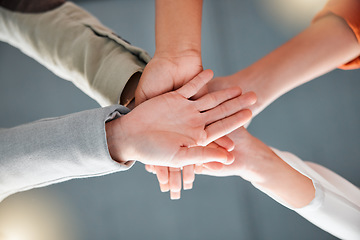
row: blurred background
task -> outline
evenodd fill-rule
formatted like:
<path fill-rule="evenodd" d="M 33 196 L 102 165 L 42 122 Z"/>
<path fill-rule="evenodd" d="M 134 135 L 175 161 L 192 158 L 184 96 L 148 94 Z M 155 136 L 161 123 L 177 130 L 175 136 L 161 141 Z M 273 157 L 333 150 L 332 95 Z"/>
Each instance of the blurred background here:
<path fill-rule="evenodd" d="M 0 204 L 0 240 L 37 240 L 78 239 L 82 240 L 115 239 L 215 239 L 336 239 L 330 235 L 308 222 L 292 211 L 285 208 L 238 177 L 219 178 L 197 175 L 193 190 L 182 192 L 182 200 L 170 201 L 168 193 L 161 193 L 155 176 L 145 172 L 143 164 L 137 163 L 131 170 L 102 177 L 74 180 L 13 195 Z M 294 153 L 303 159 L 319 163 L 340 174 L 356 185 L 360 186 L 359 162 L 360 158 L 360 93 L 360 70 L 346 71 L 336 70 L 284 95 L 255 118 L 249 128 L 250 132 L 271 146 Z M 202 46 L 204 67 L 214 70 L 216 76 L 229 75 L 249 65 L 291 38 L 307 26 L 316 12 L 324 5 L 325 0 L 204 0 Z M 98 107 L 97 103 L 88 97 L 70 83 L 59 78 L 18 50 L 4 43 L 0 43 L 0 127 L 6 128 L 48 117 L 58 116 Z M 141 0 L 87 1 L 75 1 L 132 44 L 146 49 L 152 56 L 155 50 L 154 29 L 154 1 Z"/>

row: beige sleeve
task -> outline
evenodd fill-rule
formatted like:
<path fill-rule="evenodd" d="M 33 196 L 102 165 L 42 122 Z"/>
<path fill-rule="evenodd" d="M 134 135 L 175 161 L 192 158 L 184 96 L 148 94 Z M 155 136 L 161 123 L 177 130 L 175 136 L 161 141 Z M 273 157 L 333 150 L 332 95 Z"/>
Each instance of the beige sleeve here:
<path fill-rule="evenodd" d="M 135 83 L 146 63 L 150 60 L 149 55 L 142 49 L 132 46 L 105 27 L 93 16 L 69 1 L 57 8 L 43 13 L 25 13 L 13 12 L 0 7 L 0 39 L 12 45 L 39 62 L 60 77 L 72 82 L 84 92 L 98 102 L 101 106 L 105 106 L 118 103 L 125 87 L 130 77 Z M 124 99 L 133 98 L 132 93 Z"/>

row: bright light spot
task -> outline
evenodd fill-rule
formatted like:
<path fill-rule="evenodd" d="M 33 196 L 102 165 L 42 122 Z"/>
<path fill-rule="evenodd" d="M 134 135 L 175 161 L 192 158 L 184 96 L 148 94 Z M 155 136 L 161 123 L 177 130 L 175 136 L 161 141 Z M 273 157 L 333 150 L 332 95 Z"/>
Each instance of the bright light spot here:
<path fill-rule="evenodd" d="M 327 1 L 328 0 L 258 0 L 259 7 L 263 13 L 265 17 L 275 24 L 281 29 L 287 31 L 290 29 L 294 30 L 297 32 L 303 29 L 310 24 L 312 19 L 316 14 L 317 12 L 321 10 Z"/>
<path fill-rule="evenodd" d="M 26 237 L 27 236 L 18 232 L 10 232 L 12 233 L 7 233 L 5 236 L 4 240 L 28 240 L 28 238 Z M 2 237 L 1 240 L 3 240 Z"/>
<path fill-rule="evenodd" d="M 0 240 L 70 240 L 77 239 L 76 225 L 73 224 L 72 220 L 72 216 L 63 203 L 60 196 L 54 193 L 50 194 L 46 194 L 40 189 L 17 194 L 7 199 L 0 203 Z"/>

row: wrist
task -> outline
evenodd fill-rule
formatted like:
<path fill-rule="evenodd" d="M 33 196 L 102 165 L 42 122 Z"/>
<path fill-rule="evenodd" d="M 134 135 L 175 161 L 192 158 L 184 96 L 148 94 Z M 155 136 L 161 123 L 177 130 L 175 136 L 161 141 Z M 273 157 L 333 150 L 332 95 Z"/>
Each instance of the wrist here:
<path fill-rule="evenodd" d="M 197 58 L 201 59 L 201 47 L 198 47 L 190 44 L 186 46 L 180 46 L 180 44 L 174 44 L 164 47 L 156 47 L 156 52 L 155 50 L 154 58 L 160 58 L 173 59 L 177 59 L 186 57 Z"/>
<path fill-rule="evenodd" d="M 128 139 L 126 130 L 127 128 L 122 128 L 123 121 L 122 121 L 125 116 L 116 119 L 105 123 L 105 128 L 107 144 L 110 156 L 115 161 L 121 163 L 133 160 L 132 158 L 127 156 L 126 146 L 127 146 L 126 140 Z"/>
<path fill-rule="evenodd" d="M 267 106 L 272 102 L 272 91 L 270 86 L 272 81 L 271 79 L 271 75 L 261 69 L 258 69 L 253 67 L 249 67 L 242 70 L 232 75 L 231 78 L 235 79 L 235 85 L 240 87 L 242 89 L 243 93 L 247 92 L 252 91 L 256 94 L 257 100 L 255 104 L 250 107 L 250 109 L 253 113 L 253 116 L 255 116 L 263 110 Z"/>
<path fill-rule="evenodd" d="M 278 61 L 274 64 L 271 57 L 264 57 L 264 58 L 256 62 L 250 66 L 238 72 L 233 75 L 237 80 L 237 85 L 242 88 L 244 92 L 252 91 L 256 93 L 257 97 L 257 101 L 251 108 L 254 116 L 261 112 L 265 108 L 282 95 L 288 91 L 287 85 L 283 83 L 283 79 L 282 72 L 284 71 L 284 67 L 281 61 Z"/>
<path fill-rule="evenodd" d="M 314 199 L 315 195 L 315 189 L 312 180 L 307 177 L 296 170 L 289 165 L 274 153 L 273 159 L 273 163 L 277 162 L 267 176 L 264 176 L 263 181 L 259 182 L 251 182 L 255 185 L 259 187 L 266 192 L 276 196 L 284 202 L 292 207 L 297 208 L 303 207 L 307 205 Z"/>

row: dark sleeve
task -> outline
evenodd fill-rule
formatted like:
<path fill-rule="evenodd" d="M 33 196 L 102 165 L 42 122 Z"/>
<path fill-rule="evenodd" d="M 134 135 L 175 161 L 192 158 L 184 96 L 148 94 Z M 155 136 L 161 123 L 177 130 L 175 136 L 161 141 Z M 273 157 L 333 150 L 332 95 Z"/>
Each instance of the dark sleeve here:
<path fill-rule="evenodd" d="M 0 0 L 0 6 L 14 12 L 31 13 L 39 13 L 48 11 L 56 8 L 65 3 L 65 0 Z"/>

